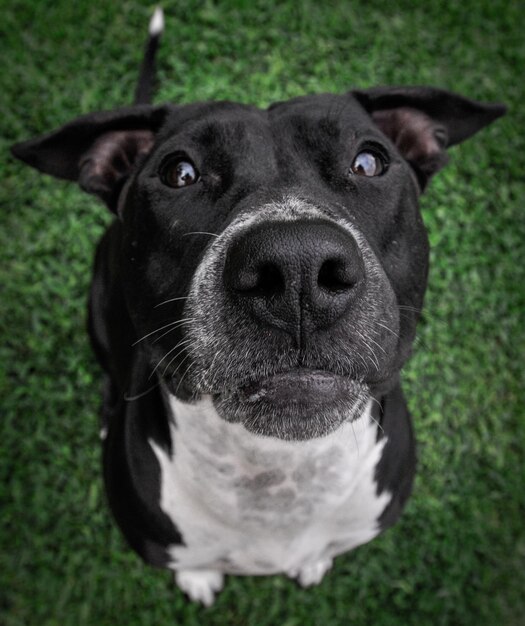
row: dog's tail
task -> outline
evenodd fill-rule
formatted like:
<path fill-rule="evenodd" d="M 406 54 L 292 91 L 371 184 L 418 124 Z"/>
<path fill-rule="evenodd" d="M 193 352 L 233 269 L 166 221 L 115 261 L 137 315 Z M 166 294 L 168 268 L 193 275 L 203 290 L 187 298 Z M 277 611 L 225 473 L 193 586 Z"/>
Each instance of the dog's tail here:
<path fill-rule="evenodd" d="M 164 29 L 164 14 L 162 8 L 157 7 L 154 12 L 149 24 L 149 36 L 146 45 L 138 82 L 135 93 L 134 104 L 147 104 L 151 103 L 156 66 L 156 55 L 160 38 Z"/>

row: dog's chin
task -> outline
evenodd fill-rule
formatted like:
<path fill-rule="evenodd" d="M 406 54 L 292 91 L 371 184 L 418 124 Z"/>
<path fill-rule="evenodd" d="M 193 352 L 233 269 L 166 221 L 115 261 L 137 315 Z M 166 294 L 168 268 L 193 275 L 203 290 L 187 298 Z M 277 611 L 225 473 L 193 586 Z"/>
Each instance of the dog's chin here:
<path fill-rule="evenodd" d="M 360 416 L 371 395 L 367 386 L 352 379 L 324 371 L 301 369 L 297 369 L 254 381 L 236 389 L 214 396 L 214 404 L 220 416 L 229 422 L 240 422 L 249 431 L 262 436 L 273 437 L 285 440 L 306 440 L 327 435 L 335 430 L 345 422 L 352 421 Z"/>

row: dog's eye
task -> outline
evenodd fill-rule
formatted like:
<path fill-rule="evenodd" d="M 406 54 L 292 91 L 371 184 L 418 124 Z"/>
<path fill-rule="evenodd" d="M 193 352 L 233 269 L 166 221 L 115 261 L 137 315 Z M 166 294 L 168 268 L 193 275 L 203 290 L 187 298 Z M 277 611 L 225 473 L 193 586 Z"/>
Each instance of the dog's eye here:
<path fill-rule="evenodd" d="M 185 160 L 181 158 L 171 159 L 161 167 L 160 174 L 160 178 L 165 185 L 176 188 L 186 187 L 195 183 L 199 180 L 199 174 L 195 167 L 189 160 Z"/>
<path fill-rule="evenodd" d="M 385 165 L 384 162 L 380 156 L 369 151 L 363 151 L 358 154 L 354 160 L 351 167 L 351 172 L 356 175 L 370 177 L 377 176 L 383 173 L 385 169 Z"/>

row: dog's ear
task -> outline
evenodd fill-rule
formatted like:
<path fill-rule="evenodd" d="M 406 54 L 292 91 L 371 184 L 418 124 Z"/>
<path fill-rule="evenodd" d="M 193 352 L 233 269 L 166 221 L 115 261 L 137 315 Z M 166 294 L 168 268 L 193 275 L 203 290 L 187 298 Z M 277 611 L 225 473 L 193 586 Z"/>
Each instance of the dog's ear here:
<path fill-rule="evenodd" d="M 477 102 L 447 91 L 428 87 L 381 87 L 365 90 L 357 90 L 350 92 L 371 116 L 374 121 L 384 134 L 388 136 L 416 172 L 423 189 L 431 176 L 444 166 L 448 160 L 446 148 L 461 142 L 505 113 L 506 107 L 501 104 Z"/>
<path fill-rule="evenodd" d="M 78 182 L 82 189 L 101 198 L 111 210 L 115 211 L 118 197 L 124 183 L 138 160 L 150 151 L 154 143 L 155 134 L 162 125 L 170 107 L 145 105 L 122 108 L 112 111 L 104 111 L 82 116 L 52 132 L 15 145 L 11 149 L 13 155 L 36 169 L 56 177 Z"/>

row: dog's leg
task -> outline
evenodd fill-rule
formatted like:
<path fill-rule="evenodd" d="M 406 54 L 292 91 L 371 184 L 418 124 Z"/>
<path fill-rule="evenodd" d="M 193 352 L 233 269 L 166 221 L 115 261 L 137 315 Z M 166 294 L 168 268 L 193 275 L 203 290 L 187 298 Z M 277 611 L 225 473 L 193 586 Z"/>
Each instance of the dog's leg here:
<path fill-rule="evenodd" d="M 177 585 L 182 591 L 186 593 L 191 600 L 201 602 L 204 606 L 208 607 L 213 604 L 215 597 L 215 593 L 223 589 L 224 575 L 214 570 L 192 570 L 188 569 L 175 572 L 175 581 Z"/>
<path fill-rule="evenodd" d="M 328 570 L 331 568 L 333 560 L 329 558 L 325 558 L 309 563 L 298 569 L 288 571 L 288 577 L 296 579 L 302 587 L 307 587 L 319 584 Z"/>

